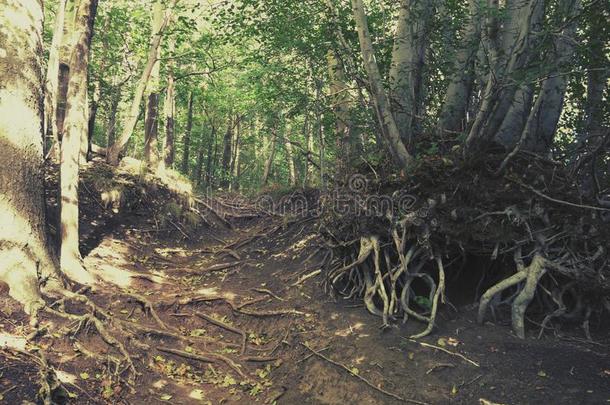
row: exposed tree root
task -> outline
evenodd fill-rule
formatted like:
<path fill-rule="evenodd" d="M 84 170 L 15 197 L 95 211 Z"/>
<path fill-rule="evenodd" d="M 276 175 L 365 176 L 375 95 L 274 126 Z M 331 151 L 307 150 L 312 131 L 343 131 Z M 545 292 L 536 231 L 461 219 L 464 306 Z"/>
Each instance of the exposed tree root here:
<path fill-rule="evenodd" d="M 242 330 L 226 323 L 209 316 L 205 314 L 200 312 L 196 312 L 195 315 L 217 326 L 239 335 L 242 337 L 241 352 L 242 356 L 245 353 L 247 340 L 247 334 Z"/>
<path fill-rule="evenodd" d="M 165 347 L 156 347 L 159 351 L 176 355 L 181 357 L 209 363 L 215 363 L 219 361 L 224 363 L 230 368 L 243 378 L 248 379 L 249 377 L 242 371 L 241 366 L 229 358 L 223 355 L 215 353 L 206 352 L 200 355 L 173 349 Z"/>

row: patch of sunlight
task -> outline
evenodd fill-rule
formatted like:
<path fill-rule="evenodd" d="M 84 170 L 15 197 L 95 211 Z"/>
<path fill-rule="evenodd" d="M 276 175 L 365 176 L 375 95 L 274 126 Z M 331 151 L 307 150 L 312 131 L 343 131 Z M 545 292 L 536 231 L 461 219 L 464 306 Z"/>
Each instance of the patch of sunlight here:
<path fill-rule="evenodd" d="M 67 372 L 60 370 L 55 370 L 55 373 L 59 381 L 65 384 L 75 384 L 77 380 L 76 376 Z"/>
<path fill-rule="evenodd" d="M 223 298 L 224 298 L 231 301 L 235 299 L 237 296 L 237 295 L 231 292 L 225 292 L 222 294 Z"/>
<path fill-rule="evenodd" d="M 190 392 L 189 397 L 190 398 L 197 400 L 203 400 L 204 398 L 204 391 L 200 389 L 195 389 Z"/>
<path fill-rule="evenodd" d="M 0 347 L 7 347 L 12 348 L 18 350 L 25 350 L 26 345 L 27 341 L 25 337 L 21 336 L 12 335 L 3 333 L 0 333 Z"/>
<path fill-rule="evenodd" d="M 310 234 L 293 245 L 291 249 L 297 251 L 299 251 L 306 247 L 309 242 L 313 239 L 317 237 L 317 235 L 315 234 Z"/>
<path fill-rule="evenodd" d="M 356 358 L 354 362 L 356 364 L 361 364 L 365 361 L 365 357 L 363 356 L 359 356 L 361 357 Z"/>
<path fill-rule="evenodd" d="M 346 337 L 355 334 L 355 332 L 363 328 L 364 324 L 359 322 L 357 324 L 351 325 L 347 328 L 343 330 L 339 330 L 335 332 L 335 336 Z M 367 335 L 358 335 L 362 337 Z"/>
<path fill-rule="evenodd" d="M 205 288 L 201 288 L 196 291 L 196 294 L 204 296 L 218 296 L 218 289 L 217 287 L 213 287 L 209 288 L 210 287 L 203 287 Z"/>
<path fill-rule="evenodd" d="M 339 318 L 339 314 L 335 312 L 336 313 L 332 313 L 331 315 L 331 319 L 333 320 L 337 320 Z"/>
<path fill-rule="evenodd" d="M 187 250 L 182 248 L 155 248 L 154 251 L 161 256 L 166 258 L 172 255 L 183 257 L 187 257 Z"/>

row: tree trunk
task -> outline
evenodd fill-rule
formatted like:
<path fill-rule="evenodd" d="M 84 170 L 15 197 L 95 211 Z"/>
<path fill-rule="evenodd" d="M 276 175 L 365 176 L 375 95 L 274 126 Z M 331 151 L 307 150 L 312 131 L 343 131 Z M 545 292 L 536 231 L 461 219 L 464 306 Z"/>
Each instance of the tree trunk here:
<path fill-rule="evenodd" d="M 164 162 L 167 167 L 173 167 L 175 156 L 175 124 L 174 120 L 175 114 L 175 93 L 174 70 L 173 60 L 171 58 L 168 64 L 168 69 L 167 90 L 164 107 L 165 113 L 165 122 L 166 128 L 164 152 Z M 175 41 L 173 38 L 169 40 L 169 56 L 173 57 L 175 46 Z"/>
<path fill-rule="evenodd" d="M 304 128 L 306 143 L 306 159 L 305 166 L 306 168 L 304 176 L 304 186 L 312 186 L 313 182 L 314 168 L 313 162 L 314 140 L 310 123 L 309 118 L 309 113 L 306 113 L 304 121 Z"/>
<path fill-rule="evenodd" d="M 206 172 L 206 183 L 207 187 L 213 187 L 213 178 L 212 174 L 216 164 L 217 158 L 218 149 L 217 134 L 217 129 L 215 125 L 212 125 L 212 141 L 208 150 L 208 154 Z M 212 143 L 213 145 L 213 154 L 212 151 Z"/>
<path fill-rule="evenodd" d="M 41 1 L 0 1 L 0 34 L 3 55 L 0 59 L 0 191 L 0 263 L 0 279 L 9 286 L 9 294 L 23 305 L 26 313 L 33 315 L 44 305 L 39 292 L 39 281 L 51 276 L 57 283 L 56 268 L 45 233 L 45 214 L 42 128 L 43 118 L 43 51 L 42 47 L 43 11 Z"/>
<path fill-rule="evenodd" d="M 228 186 L 227 179 L 230 173 L 230 166 L 232 154 L 231 148 L 231 144 L 233 136 L 233 126 L 232 117 L 230 117 L 228 123 L 227 131 L 224 136 L 223 144 L 222 167 L 222 174 L 221 185 L 224 187 Z"/>
<path fill-rule="evenodd" d="M 197 160 L 193 177 L 193 182 L 197 185 L 201 184 L 201 180 L 203 167 L 204 152 L 205 150 L 203 137 L 202 137 L 199 143 Z"/>
<path fill-rule="evenodd" d="M 87 162 L 91 159 L 92 149 L 92 143 L 95 130 L 95 126 L 99 104 L 100 94 L 100 84 L 95 82 L 95 88 L 92 101 L 91 102 L 89 110 L 88 130 L 87 135 L 87 147 L 84 158 Z M 81 154 L 81 158 L 83 157 Z"/>
<path fill-rule="evenodd" d="M 543 82 L 535 103 L 531 111 L 520 139 L 521 148 L 541 154 L 547 153 L 551 148 L 560 116 L 562 111 L 568 77 L 559 70 L 566 65 L 573 55 L 577 25 L 577 21 L 574 17 L 580 13 L 582 6 L 581 0 L 574 0 L 570 12 L 566 14 L 569 22 L 560 35 L 555 38 L 549 62 L 554 67 Z"/>
<path fill-rule="evenodd" d="M 295 164 L 294 159 L 293 147 L 290 138 L 290 128 L 287 128 L 287 132 L 284 136 L 284 140 L 286 153 L 286 157 L 289 169 L 290 186 L 294 188 L 297 184 L 297 176 Z"/>
<path fill-rule="evenodd" d="M 188 175 L 189 171 L 190 155 L 190 139 L 192 130 L 193 120 L 193 110 L 194 96 L 192 90 L 189 94 L 188 103 L 187 124 L 183 140 L 184 149 L 183 152 L 183 157 L 181 166 L 181 170 L 183 174 Z"/>
<path fill-rule="evenodd" d="M 342 63 L 333 50 L 328 51 L 327 58 L 330 82 L 330 95 L 332 102 L 336 125 L 337 148 L 336 175 L 344 180 L 349 176 L 349 168 L 353 159 L 352 125 L 350 115 L 350 111 L 349 90 Z"/>
<path fill-rule="evenodd" d="M 272 133 L 271 144 L 270 143 L 269 153 L 265 164 L 262 181 L 263 186 L 267 186 L 270 175 L 272 169 L 275 152 L 277 141 L 277 130 L 275 126 L 271 129 Z"/>
<path fill-rule="evenodd" d="M 398 166 L 403 169 L 408 169 L 413 163 L 413 159 L 403 144 L 388 98 L 384 90 L 380 72 L 375 57 L 366 17 L 362 0 L 352 0 L 352 9 L 358 33 L 361 51 L 367 73 L 370 83 L 370 89 L 384 135 L 387 139 L 390 152 Z"/>
<path fill-rule="evenodd" d="M 234 154 L 233 152 L 232 167 L 231 169 L 232 173 L 231 189 L 235 191 L 239 189 L 240 164 L 241 146 L 240 148 L 241 136 L 241 117 L 238 116 L 237 126 L 236 124 L 235 138 L 233 144 Z"/>
<path fill-rule="evenodd" d="M 44 143 L 45 149 L 45 153 L 51 150 L 53 160 L 59 161 L 58 131 L 56 118 L 57 104 L 57 100 L 59 88 L 59 55 L 60 49 L 63 39 L 63 32 L 66 4 L 66 0 L 59 0 L 57 7 L 52 41 L 50 46 L 46 77 L 45 112 L 44 125 L 43 132 L 46 138 Z"/>
<path fill-rule="evenodd" d="M 86 137 L 88 132 L 87 78 L 88 74 L 89 52 L 97 6 L 97 0 L 81 0 L 76 14 L 75 25 L 76 41 L 70 64 L 70 77 L 68 89 L 64 132 L 61 145 L 60 188 L 61 195 L 60 202 L 60 232 L 61 238 L 60 261 L 61 271 L 71 279 L 82 284 L 92 284 L 95 279 L 83 268 L 79 247 L 79 218 L 78 195 L 79 167 L 81 155 L 81 138 Z"/>
<path fill-rule="evenodd" d="M 140 106 L 150 76 L 154 66 L 157 61 L 157 54 L 161 41 L 163 32 L 169 22 L 171 15 L 171 9 L 177 0 L 173 0 L 170 7 L 165 11 L 165 15 L 161 27 L 154 36 L 150 45 L 146 64 L 141 77 L 136 88 L 129 112 L 124 121 L 121 134 L 119 138 L 107 151 L 107 162 L 112 165 L 117 166 L 119 163 L 119 156 L 132 134 L 139 116 Z"/>
<path fill-rule="evenodd" d="M 390 89 L 389 96 L 394 117 L 401 138 L 404 144 L 410 144 L 417 116 L 419 116 L 420 110 L 422 87 L 422 73 L 425 60 L 425 52 L 429 34 L 429 27 L 433 11 L 434 2 L 426 0 L 402 0 L 399 13 L 392 54 L 392 59 L 390 73 Z"/>
<path fill-rule="evenodd" d="M 466 131 L 466 119 L 475 76 L 475 62 L 479 48 L 480 36 L 480 13 L 478 0 L 469 0 L 469 20 L 463 31 L 464 44 L 457 52 L 455 57 L 454 70 L 448 87 L 446 91 L 444 101 L 439 120 L 438 128 L 441 133 L 445 132 L 454 133 Z"/>
<path fill-rule="evenodd" d="M 518 92 L 520 85 L 514 76 L 527 66 L 534 55 L 540 32 L 545 10 L 544 2 L 539 0 L 527 0 L 512 4 L 512 2 L 507 3 L 508 21 L 504 26 L 502 41 L 502 50 L 497 52 L 497 56 L 492 56 L 492 71 L 488 78 L 486 88 L 482 96 L 482 103 L 469 133 L 465 146 L 470 150 L 477 149 L 493 140 L 498 133 L 513 103 L 521 103 L 522 99 L 517 99 L 515 96 L 523 98 L 523 93 Z M 499 42 L 496 34 L 486 42 L 493 44 Z"/>
<path fill-rule="evenodd" d="M 115 141 L 117 118 L 117 113 L 121 98 L 121 87 L 114 87 L 111 96 L 111 103 L 107 126 L 106 135 L 107 141 L 106 146 L 107 150 Z"/>
<path fill-rule="evenodd" d="M 159 164 L 158 137 L 159 107 L 159 90 L 160 68 L 161 44 L 156 48 L 156 61 L 153 65 L 146 89 L 147 99 L 145 118 L 144 159 L 149 169 L 157 170 Z M 160 0 L 156 0 L 153 5 L 153 10 L 151 22 L 151 42 L 153 42 L 155 35 L 162 30 L 163 22 L 163 6 Z"/>

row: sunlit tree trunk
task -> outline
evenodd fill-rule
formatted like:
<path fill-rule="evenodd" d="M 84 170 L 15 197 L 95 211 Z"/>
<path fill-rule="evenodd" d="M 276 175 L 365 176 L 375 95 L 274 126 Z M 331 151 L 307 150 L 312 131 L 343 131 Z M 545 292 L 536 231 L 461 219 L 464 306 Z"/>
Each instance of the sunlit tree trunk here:
<path fill-rule="evenodd" d="M 57 6 L 54 25 L 53 36 L 49 51 L 49 56 L 47 64 L 46 81 L 45 106 L 44 133 L 46 138 L 45 143 L 45 151 L 50 150 L 53 160 L 59 161 L 59 153 L 56 115 L 57 105 L 57 99 L 59 87 L 59 55 L 60 49 L 63 39 L 63 32 L 66 4 L 66 0 L 59 0 Z"/>
<path fill-rule="evenodd" d="M 311 116 L 307 112 L 305 116 L 304 128 L 306 143 L 306 160 L 305 164 L 306 168 L 304 175 L 304 186 L 310 186 L 313 184 L 314 168 L 313 160 L 314 146 L 314 138 L 312 132 L 312 127 L 309 118 Z"/>
<path fill-rule="evenodd" d="M 0 3 L 0 189 L 0 279 L 9 286 L 9 295 L 24 305 L 26 313 L 34 315 L 44 304 L 39 295 L 39 281 L 47 277 L 56 278 L 56 268 L 45 234 L 45 216 L 42 125 L 43 121 L 43 54 L 42 43 L 43 11 L 41 1 L 4 1 Z"/>
<path fill-rule="evenodd" d="M 451 133 L 462 132 L 466 129 L 466 118 L 475 78 L 475 62 L 479 48 L 480 36 L 480 19 L 479 0 L 469 0 L 469 19 L 463 31 L 463 45 L 457 52 L 455 57 L 454 70 L 448 87 L 446 91 L 443 106 L 440 115 L 438 126 L 439 131 Z"/>
<path fill-rule="evenodd" d="M 95 280 L 82 266 L 79 248 L 79 218 L 78 195 L 79 167 L 81 156 L 81 139 L 87 136 L 88 130 L 87 80 L 88 76 L 89 51 L 97 7 L 97 0 L 80 0 L 76 14 L 75 25 L 76 41 L 70 64 L 70 77 L 68 89 L 64 132 L 61 145 L 60 186 L 60 232 L 61 238 L 60 261 L 61 271 L 73 280 L 83 284 L 90 284 Z"/>
<path fill-rule="evenodd" d="M 413 163 L 413 159 L 407 150 L 403 142 L 391 109 L 390 103 L 384 89 L 379 68 L 376 61 L 369 31 L 367 19 L 362 0 L 352 0 L 352 9 L 358 33 L 361 51 L 365 67 L 370 83 L 370 89 L 373 101 L 375 105 L 383 132 L 387 140 L 390 151 L 396 163 L 403 169 L 409 168 Z"/>
<path fill-rule="evenodd" d="M 193 182 L 198 185 L 201 184 L 203 165 L 204 156 L 205 150 L 205 143 L 202 137 L 199 142 L 198 149 L 197 159 L 195 169 L 193 175 Z"/>
<path fill-rule="evenodd" d="M 193 121 L 193 110 L 194 96 L 192 90 L 189 94 L 188 103 L 187 119 L 187 123 L 183 140 L 183 157 L 182 161 L 181 168 L 182 173 L 188 175 L 189 171 L 190 155 L 190 150 L 191 136 Z"/>
<path fill-rule="evenodd" d="M 150 44 L 146 63 L 134 94 L 129 112 L 125 118 L 122 127 L 122 131 L 119 137 L 116 141 L 107 151 L 107 162 L 112 165 L 116 166 L 119 162 L 119 156 L 132 134 L 135 126 L 139 117 L 140 107 L 148 81 L 154 66 L 157 61 L 158 50 L 160 45 L 164 29 L 167 27 L 171 14 L 171 7 L 165 11 L 165 15 L 160 29 L 155 34 Z M 174 5 L 176 1 L 173 0 L 171 4 Z"/>
<path fill-rule="evenodd" d="M 153 66 L 147 85 L 146 94 L 145 124 L 144 159 L 150 169 L 156 170 L 159 163 L 158 140 L 159 104 L 160 57 L 161 53 L 161 45 L 156 48 L 156 61 Z M 153 12 L 151 22 L 151 42 L 153 42 L 155 37 L 163 28 L 163 6 L 160 0 L 156 0 L 153 5 Z"/>
<path fill-rule="evenodd" d="M 173 60 L 171 58 L 168 64 L 168 71 L 167 88 L 164 106 L 166 131 L 165 135 L 164 156 L 164 164 L 168 167 L 172 167 L 174 162 L 175 154 L 175 124 L 174 120 L 175 114 L 175 93 L 174 70 Z M 169 56 L 173 57 L 175 45 L 174 39 L 173 38 L 169 40 Z"/>

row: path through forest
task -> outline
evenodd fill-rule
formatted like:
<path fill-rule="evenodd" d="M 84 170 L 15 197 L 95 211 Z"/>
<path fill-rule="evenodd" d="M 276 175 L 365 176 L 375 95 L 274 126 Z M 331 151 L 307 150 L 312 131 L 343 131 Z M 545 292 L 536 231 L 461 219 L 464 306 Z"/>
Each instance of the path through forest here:
<path fill-rule="evenodd" d="M 109 270 L 106 275 L 132 275 L 124 279 L 116 276 L 115 285 L 137 279 L 136 287 L 108 286 L 87 295 L 101 308 L 127 324 L 121 328 L 134 333 L 124 341 L 140 376 L 135 390 L 130 390 L 126 377 L 114 378 L 107 344 L 87 326 L 75 338 L 64 334 L 74 323 L 56 328 L 38 343 L 77 403 L 303 403 L 322 404 L 377 403 L 489 403 L 512 404 L 539 403 L 602 403 L 609 400 L 608 346 L 582 340 L 576 330 L 571 337 L 517 340 L 506 325 L 476 325 L 474 312 L 466 308 L 442 311 L 437 332 L 417 342 L 405 338 L 424 326 L 415 322 L 381 331 L 379 318 L 369 315 L 360 303 L 334 300 L 323 290 L 319 264 L 325 257 L 314 220 L 271 217 L 240 218 L 232 223 L 232 228 L 218 227 L 185 239 L 176 229 L 170 238 L 157 237 L 155 219 L 144 212 L 118 217 L 97 227 L 84 227 L 87 269 Z M 37 387 L 26 381 L 36 379 L 37 369 L 18 355 L 12 358 L 3 353 L 6 361 L 1 382 L 4 401 L 32 396 Z M 92 225 L 100 207 L 90 202 L 89 211 L 85 210 L 84 221 Z M 17 335 L 28 324 L 25 316 L 12 322 Z M 148 326 L 130 330 L 129 323 Z"/>

